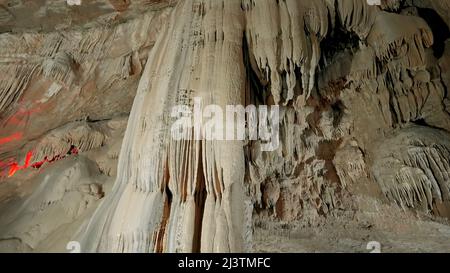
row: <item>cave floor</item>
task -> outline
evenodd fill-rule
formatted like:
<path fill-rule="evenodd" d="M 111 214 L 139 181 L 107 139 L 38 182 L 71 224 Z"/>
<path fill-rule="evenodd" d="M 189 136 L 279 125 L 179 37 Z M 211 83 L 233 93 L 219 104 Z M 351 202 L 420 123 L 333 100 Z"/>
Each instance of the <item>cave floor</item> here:
<path fill-rule="evenodd" d="M 385 228 L 379 228 L 352 223 L 343 224 L 340 220 L 331 220 L 334 224 L 325 226 L 301 228 L 285 230 L 280 227 L 257 227 L 254 231 L 253 251 L 258 253 L 262 252 L 289 253 L 368 253 L 372 252 L 393 253 L 446 253 L 450 252 L 450 226 L 447 224 L 424 220 L 418 221 L 402 230 Z"/>

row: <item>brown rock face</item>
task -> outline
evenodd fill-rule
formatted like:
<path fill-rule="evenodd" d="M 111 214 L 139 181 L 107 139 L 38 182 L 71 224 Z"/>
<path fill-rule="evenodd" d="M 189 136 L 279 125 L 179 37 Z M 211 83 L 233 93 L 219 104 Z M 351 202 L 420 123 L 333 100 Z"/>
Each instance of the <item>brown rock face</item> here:
<path fill-rule="evenodd" d="M 110 0 L 111 5 L 116 9 L 114 10 L 121 11 L 125 11 L 128 7 L 130 5 L 130 1 L 128 0 Z"/>
<path fill-rule="evenodd" d="M 450 56 L 449 5 L 444 1 L 382 0 L 378 6 L 359 0 L 181 0 L 175 1 L 97 0 L 69 6 L 65 1 L 0 1 L 0 247 L 1 251 L 65 251 L 69 242 L 78 244 L 83 252 L 137 252 L 366 251 L 368 241 L 379 241 L 386 251 L 448 251 L 450 203 Z M 226 123 L 222 136 L 216 123 L 214 139 L 206 137 L 213 121 L 229 121 L 224 111 L 230 106 L 246 108 L 247 128 L 243 139 L 233 140 L 224 136 L 236 128 Z M 201 120 L 184 120 L 183 138 L 175 138 L 174 125 L 178 121 L 173 109 L 183 109 L 184 116 L 200 110 Z M 268 125 L 272 139 L 252 138 L 252 124 L 260 136 Z M 250 114 L 252 109 L 277 109 L 276 115 Z"/>

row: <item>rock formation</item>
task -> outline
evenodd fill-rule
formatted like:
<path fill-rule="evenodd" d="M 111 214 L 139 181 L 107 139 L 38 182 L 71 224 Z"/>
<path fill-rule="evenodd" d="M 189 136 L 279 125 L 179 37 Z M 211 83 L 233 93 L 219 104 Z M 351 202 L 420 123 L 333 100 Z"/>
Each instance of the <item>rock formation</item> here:
<path fill-rule="evenodd" d="M 440 0 L 383 0 L 377 5 L 361 0 L 213 0 L 48 1 L 0 1 L 0 127 L 0 251 L 64 251 L 69 241 L 79 241 L 82 252 L 216 252 L 287 251 L 364 251 L 367 237 L 381 241 L 390 250 L 410 251 L 421 249 L 432 251 L 450 251 L 442 242 L 450 238 L 450 99 L 447 91 L 450 86 L 450 5 Z M 194 109 L 198 99 L 202 106 L 216 105 L 223 109 L 228 105 L 279 106 L 279 117 L 275 122 L 268 116 L 258 117 L 258 125 L 276 122 L 279 126 L 279 144 L 274 151 L 264 151 L 265 141 L 251 139 L 231 141 L 218 137 L 209 141 L 196 136 L 209 125 L 205 120 L 187 132 L 188 138 L 180 140 L 172 136 L 173 108 L 180 105 Z M 309 247 L 292 244 L 310 231 L 317 240 L 308 241 Z M 415 246 L 411 245 L 406 234 L 414 234 Z M 19 18 L 26 14 L 32 17 L 28 22 Z M 351 243 L 340 239 L 352 237 Z"/>

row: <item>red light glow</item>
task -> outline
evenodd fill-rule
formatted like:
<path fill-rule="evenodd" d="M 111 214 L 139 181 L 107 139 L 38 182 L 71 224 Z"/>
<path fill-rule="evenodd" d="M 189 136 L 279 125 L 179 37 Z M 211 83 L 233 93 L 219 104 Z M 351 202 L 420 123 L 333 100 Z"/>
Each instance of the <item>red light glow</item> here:
<path fill-rule="evenodd" d="M 29 164 L 32 157 L 32 151 L 29 151 L 26 156 L 25 161 L 23 166 L 19 166 L 17 162 L 15 162 L 10 165 L 10 169 L 8 175 L 8 177 L 12 177 L 18 170 L 24 169 L 29 167 Z"/>
<path fill-rule="evenodd" d="M 23 134 L 20 132 L 16 132 L 18 133 L 15 133 L 11 135 L 6 137 L 0 138 L 0 145 L 8 143 L 13 141 L 20 140 L 22 138 Z"/>
<path fill-rule="evenodd" d="M 24 164 L 22 166 L 17 163 L 19 162 L 15 162 L 9 163 L 6 165 L 9 166 L 8 178 L 14 176 L 17 172 L 17 171 L 31 167 L 37 169 L 41 168 L 44 163 L 50 163 L 58 160 L 63 159 L 68 155 L 76 155 L 80 152 L 79 151 L 76 147 L 72 147 L 69 152 L 65 155 L 58 155 L 50 159 L 46 157 L 42 160 L 34 163 L 30 165 L 31 160 L 33 155 L 33 151 L 29 151 L 26 155 Z M 0 166 L 2 165 L 1 163 Z"/>

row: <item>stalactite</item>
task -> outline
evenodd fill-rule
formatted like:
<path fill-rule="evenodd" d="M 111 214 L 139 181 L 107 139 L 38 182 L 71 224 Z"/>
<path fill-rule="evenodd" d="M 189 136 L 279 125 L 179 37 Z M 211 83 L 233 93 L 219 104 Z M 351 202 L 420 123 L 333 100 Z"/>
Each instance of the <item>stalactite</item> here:
<path fill-rule="evenodd" d="M 294 89 L 297 83 L 297 78 L 302 84 L 303 96 L 308 98 L 315 83 L 315 72 L 320 58 L 320 41 L 328 34 L 328 18 L 329 12 L 325 0 L 300 2 L 293 0 L 276 2 L 269 0 L 263 1 L 244 1 L 243 5 L 247 7 L 246 13 L 247 27 L 246 32 L 250 47 L 250 51 L 257 67 L 253 67 L 259 74 L 261 78 L 270 81 L 272 95 L 275 103 L 286 103 L 293 99 L 295 94 Z M 282 97 L 283 79 L 287 87 L 287 94 Z M 282 73 L 286 73 L 286 78 L 279 77 Z M 295 71 L 300 70 L 300 74 Z"/>
<path fill-rule="evenodd" d="M 431 29 L 424 20 L 418 17 L 401 15 L 385 12 L 378 13 L 375 21 L 367 39 L 368 44 L 375 50 L 376 55 L 380 60 L 387 61 L 400 56 L 405 56 L 404 63 L 406 66 L 414 68 L 419 67 L 423 67 L 425 59 L 424 49 L 433 45 L 433 35 Z"/>
<path fill-rule="evenodd" d="M 409 219 L 411 209 L 421 216 L 445 216 L 450 202 L 450 150 L 449 43 L 447 29 L 449 4 L 444 1 L 383 0 L 379 1 L 350 0 L 152 0 L 112 1 L 83 2 L 80 7 L 68 7 L 65 2 L 48 1 L 45 7 L 26 1 L 0 9 L 0 179 L 2 191 L 13 185 L 38 185 L 30 198 L 10 198 L 13 194 L 0 192 L 0 201 L 22 202 L 16 218 L 13 210 L 0 220 L 0 246 L 5 244 L 3 235 L 18 238 L 30 249 L 46 243 L 57 222 L 41 221 L 39 217 L 59 209 L 65 225 L 89 218 L 72 240 L 79 240 L 85 252 L 250 252 L 257 244 L 253 231 L 259 232 L 268 223 L 287 228 L 317 225 L 343 219 L 361 224 L 360 219 L 399 215 Z M 279 110 L 277 121 L 257 115 L 257 126 L 279 124 L 279 141 L 273 151 L 264 151 L 266 141 L 250 139 L 236 141 L 206 140 L 203 130 L 209 125 L 205 119 L 195 126 L 188 126 L 183 139 L 173 138 L 172 124 L 178 119 L 172 115 L 173 107 L 182 105 L 191 110 L 196 109 L 199 98 L 201 108 L 213 104 L 223 109 L 228 105 L 276 106 Z M 119 125 L 107 120 L 129 110 L 134 99 L 124 138 L 112 132 L 125 126 L 125 119 Z M 28 210 L 40 216 L 31 220 L 29 226 L 19 216 L 29 219 Z M 89 208 L 100 198 L 104 199 L 92 216 Z M 24 9 L 31 14 L 26 23 L 19 20 Z M 378 228 L 384 220 L 363 227 Z M 116 183 L 103 192 L 103 183 Z M 32 229 L 37 222 L 43 230 Z M 95 11 L 94 19 L 86 7 Z"/>
<path fill-rule="evenodd" d="M 434 132 L 430 129 L 422 128 L 422 135 L 419 135 L 414 132 L 414 127 L 407 130 L 390 139 L 386 144 L 387 147 L 392 147 L 397 146 L 395 154 L 388 152 L 384 149 L 377 152 L 378 163 L 374 167 L 375 178 L 380 185 L 383 191 L 389 199 L 396 202 L 403 208 L 421 206 L 432 210 L 434 203 L 446 201 L 450 199 L 450 186 L 449 181 L 450 164 L 448 160 L 450 153 L 447 133 L 441 132 Z"/>
<path fill-rule="evenodd" d="M 168 252 L 183 252 L 192 251 L 194 246 L 195 202 L 194 197 L 198 188 L 198 177 L 204 177 L 207 195 L 204 206 L 204 213 L 214 217 L 203 217 L 201 247 L 201 251 L 238 251 L 242 249 L 243 220 L 244 215 L 242 191 L 243 173 L 243 150 L 239 144 L 227 144 L 216 141 L 205 144 L 200 151 L 200 141 L 165 142 L 169 137 L 170 106 L 174 106 L 177 101 L 189 102 L 195 96 L 203 97 L 205 105 L 213 102 L 223 105 L 243 102 L 243 97 L 239 95 L 229 97 L 229 93 L 239 94 L 243 86 L 242 39 L 243 22 L 239 15 L 241 11 L 239 1 L 191 1 L 180 2 L 172 14 L 172 18 L 151 53 L 140 84 L 119 160 L 119 169 L 117 182 L 109 199 L 104 202 L 91 223 L 94 229 L 105 226 L 105 232 L 97 233 L 90 230 L 89 235 L 96 234 L 103 239 L 99 242 L 90 244 L 93 250 L 100 249 L 114 251 L 154 251 L 158 241 L 164 241 L 162 250 Z M 148 236 L 152 237 L 148 244 L 138 244 L 126 237 L 135 230 L 148 230 Z M 172 198 L 168 222 L 163 221 L 163 204 L 167 194 L 162 189 L 167 182 Z M 131 206 L 137 209 L 141 215 L 138 219 L 128 215 L 126 225 L 120 220 Z M 229 20 L 239 23 L 232 28 L 222 24 Z M 152 127 L 141 127 L 142 116 Z M 117 234 L 121 234 L 121 242 L 114 239 Z M 232 58 L 229 62 L 221 58 Z M 200 75 L 200 82 L 194 79 Z M 181 61 L 185 66 L 176 65 Z M 200 156 L 203 167 L 199 166 Z M 118 244 L 126 246 L 119 249 Z M 105 245 L 103 241 L 112 241 Z M 133 147 L 144 147 L 137 150 Z M 183 68 L 192 67 L 188 71 Z M 236 29 L 240 24 L 241 30 Z M 156 77 L 160 81 L 153 81 Z"/>
<path fill-rule="evenodd" d="M 366 1 L 350 0 L 341 0 L 336 2 L 338 7 L 336 7 L 338 16 L 343 26 L 348 30 L 354 32 L 363 40 L 368 36 L 373 26 L 376 17 L 379 9 L 375 6 L 369 6 Z"/>
<path fill-rule="evenodd" d="M 37 65 L 19 65 L 17 66 L 7 66 L 1 68 L 2 72 L 2 77 L 5 77 L 5 80 L 0 81 L 0 113 L 6 111 L 22 94 L 37 69 Z M 8 76 L 10 75 L 16 75 L 14 76 Z"/>
<path fill-rule="evenodd" d="M 63 52 L 58 52 L 53 58 L 45 60 L 43 64 L 43 73 L 45 77 L 53 78 L 55 80 L 61 82 L 70 86 L 75 78 L 74 67 L 73 69 L 74 64 L 72 58 L 68 54 Z"/>
<path fill-rule="evenodd" d="M 45 159 L 51 160 L 57 157 L 66 155 L 70 151 L 72 147 L 76 147 L 80 151 L 88 151 L 102 146 L 105 141 L 106 137 L 100 130 L 96 129 L 85 123 L 74 123 L 60 128 L 56 129 L 41 139 L 33 149 L 33 163 L 41 161 Z"/>

